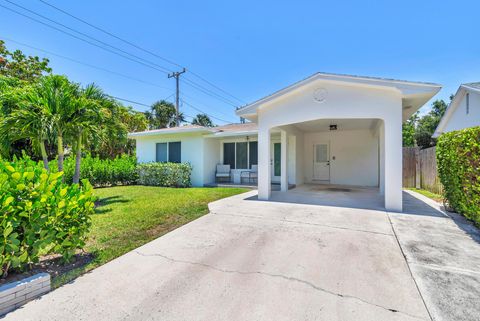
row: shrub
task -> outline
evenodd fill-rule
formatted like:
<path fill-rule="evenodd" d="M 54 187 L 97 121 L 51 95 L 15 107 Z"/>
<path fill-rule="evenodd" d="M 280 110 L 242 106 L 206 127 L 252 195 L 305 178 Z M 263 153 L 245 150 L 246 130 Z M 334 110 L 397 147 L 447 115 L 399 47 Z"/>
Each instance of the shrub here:
<path fill-rule="evenodd" d="M 80 179 L 86 179 L 95 187 L 122 185 L 131 185 L 136 183 L 138 178 L 136 167 L 136 156 L 123 155 L 114 159 L 101 159 L 97 157 L 93 157 L 87 155 L 81 159 Z M 64 164 L 64 171 L 65 173 L 64 182 L 71 183 L 73 179 L 75 164 L 75 156 L 70 156 L 65 159 Z M 49 168 L 56 171 L 57 165 L 56 161 L 52 161 Z"/>
<path fill-rule="evenodd" d="M 169 187 L 191 187 L 191 176 L 192 166 L 188 163 L 165 163 L 155 162 L 153 163 L 139 164 L 137 167 L 139 179 L 138 180 L 139 184 Z"/>
<path fill-rule="evenodd" d="M 444 188 L 444 194 L 450 206 L 457 212 L 480 224 L 480 127 L 475 127 L 443 134 L 439 138 L 436 149 L 439 176 Z"/>
<path fill-rule="evenodd" d="M 15 158 L 13 162 L 0 161 L 0 202 L 1 208 L 0 219 L 0 237 L 2 241 L 0 245 L 0 276 L 5 276 L 11 269 L 22 270 L 31 263 L 38 262 L 40 254 L 56 253 L 62 255 L 65 261 L 69 261 L 74 254 L 76 249 L 83 247 L 87 232 L 91 224 L 90 216 L 94 211 L 94 199 L 92 186 L 85 179 L 82 185 L 67 185 L 61 182 L 62 172 L 56 173 L 48 173 L 41 165 L 25 157 L 19 160 Z"/>

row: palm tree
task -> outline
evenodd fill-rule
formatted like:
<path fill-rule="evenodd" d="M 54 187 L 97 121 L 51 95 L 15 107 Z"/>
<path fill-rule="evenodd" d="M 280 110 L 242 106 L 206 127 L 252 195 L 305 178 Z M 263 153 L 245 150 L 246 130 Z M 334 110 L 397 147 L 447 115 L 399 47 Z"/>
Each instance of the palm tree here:
<path fill-rule="evenodd" d="M 34 147 L 39 149 L 45 168 L 49 170 L 47 151 L 46 153 L 45 143 L 48 139 L 51 132 L 51 118 L 48 112 L 43 108 L 42 104 L 35 100 L 36 96 L 32 87 L 27 86 L 19 89 L 15 88 L 11 90 L 2 92 L 2 98 L 9 100 L 10 103 L 14 103 L 16 107 L 5 117 L 0 121 L 0 138 L 4 144 L 8 144 L 20 140 L 29 139 Z"/>
<path fill-rule="evenodd" d="M 71 115 L 74 111 L 76 101 L 79 95 L 79 88 L 78 84 L 72 83 L 64 76 L 56 75 L 49 75 L 41 78 L 39 82 L 35 85 L 31 94 L 26 96 L 26 103 L 30 104 L 44 111 L 49 122 L 48 127 L 51 127 L 51 131 L 55 133 L 57 142 L 58 160 L 58 171 L 63 171 L 64 155 L 64 135 L 67 128 L 71 123 Z"/>
<path fill-rule="evenodd" d="M 36 146 L 40 151 L 45 169 L 49 170 L 48 158 L 45 146 L 50 130 L 50 117 L 43 109 L 32 105 L 27 105 L 15 111 L 3 119 L 0 125 L 0 138 L 4 141 L 14 141 L 29 138 L 34 146 Z"/>
<path fill-rule="evenodd" d="M 194 125 L 198 125 L 206 127 L 213 127 L 214 125 L 212 121 L 208 115 L 206 114 L 197 114 L 195 118 L 193 119 L 191 123 Z"/>
<path fill-rule="evenodd" d="M 74 140 L 75 160 L 75 169 L 73 179 L 73 183 L 79 183 L 80 177 L 80 171 L 82 148 L 85 141 L 92 135 L 96 134 L 100 127 L 99 125 L 102 121 L 101 106 L 108 100 L 102 90 L 94 84 L 90 84 L 80 91 L 76 100 L 73 111 L 70 116 L 70 126 L 67 127 Z"/>
<path fill-rule="evenodd" d="M 145 115 L 148 121 L 150 129 L 157 129 L 169 127 L 173 127 L 177 126 L 176 121 L 176 109 L 173 104 L 169 102 L 164 100 L 160 100 L 151 105 L 151 109 L 145 113 Z M 179 119 L 180 123 L 185 121 L 184 115 L 180 112 Z"/>

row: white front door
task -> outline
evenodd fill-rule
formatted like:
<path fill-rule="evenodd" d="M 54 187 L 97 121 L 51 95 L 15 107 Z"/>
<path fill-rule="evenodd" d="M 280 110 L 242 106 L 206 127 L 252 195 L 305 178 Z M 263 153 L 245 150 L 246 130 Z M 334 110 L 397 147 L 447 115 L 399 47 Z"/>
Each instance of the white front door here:
<path fill-rule="evenodd" d="M 318 143 L 313 145 L 313 180 L 320 181 L 330 181 L 330 168 L 329 147 L 329 143 Z"/>

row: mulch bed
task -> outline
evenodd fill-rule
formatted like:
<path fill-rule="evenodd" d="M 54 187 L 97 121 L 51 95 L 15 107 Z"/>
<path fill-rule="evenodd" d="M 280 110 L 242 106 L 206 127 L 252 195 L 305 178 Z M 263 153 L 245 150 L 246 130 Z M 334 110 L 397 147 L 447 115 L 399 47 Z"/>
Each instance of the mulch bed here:
<path fill-rule="evenodd" d="M 27 271 L 23 272 L 17 272 L 11 271 L 6 278 L 0 278 L 0 286 L 12 282 L 18 281 L 38 273 L 49 273 L 52 279 L 56 277 L 79 267 L 86 265 L 94 259 L 94 255 L 87 253 L 79 253 L 74 256 L 71 262 L 64 264 L 61 261 L 61 257 L 58 255 L 50 255 L 42 257 L 39 262 L 33 265 L 32 268 Z"/>

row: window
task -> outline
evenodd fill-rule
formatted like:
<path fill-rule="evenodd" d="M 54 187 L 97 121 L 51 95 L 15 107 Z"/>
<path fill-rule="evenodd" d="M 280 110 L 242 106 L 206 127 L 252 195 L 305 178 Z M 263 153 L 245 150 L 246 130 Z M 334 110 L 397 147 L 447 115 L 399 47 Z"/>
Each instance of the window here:
<path fill-rule="evenodd" d="M 235 143 L 224 143 L 224 152 L 223 159 L 224 157 L 223 164 L 226 165 L 230 165 L 230 168 L 234 169 L 235 167 Z"/>
<path fill-rule="evenodd" d="M 249 142 L 249 167 L 251 170 L 252 165 L 258 165 L 258 142 Z"/>
<path fill-rule="evenodd" d="M 252 165 L 258 165 L 258 146 L 257 142 L 239 142 L 235 143 L 223 143 L 223 164 L 230 165 L 231 169 L 246 169 L 251 168 Z"/>
<path fill-rule="evenodd" d="M 168 143 L 157 143 L 156 146 L 156 162 L 167 162 L 168 158 Z"/>
<path fill-rule="evenodd" d="M 170 142 L 169 145 L 169 153 L 168 151 L 169 157 L 168 156 L 169 162 L 177 163 L 180 163 L 181 161 L 181 142 Z"/>
<path fill-rule="evenodd" d="M 169 162 L 180 163 L 181 161 L 181 142 L 169 142 L 167 143 L 157 143 L 156 146 L 156 161 L 159 162 Z"/>
<path fill-rule="evenodd" d="M 469 93 L 466 93 L 466 114 L 469 114 L 469 106 L 470 108 L 469 104 L 470 106 L 469 101 Z"/>
<path fill-rule="evenodd" d="M 248 143 L 246 142 L 239 142 L 241 143 L 236 143 L 236 168 L 240 169 L 244 169 L 248 168 L 248 163 L 247 165 L 248 159 L 248 153 L 247 151 L 248 147 Z"/>

